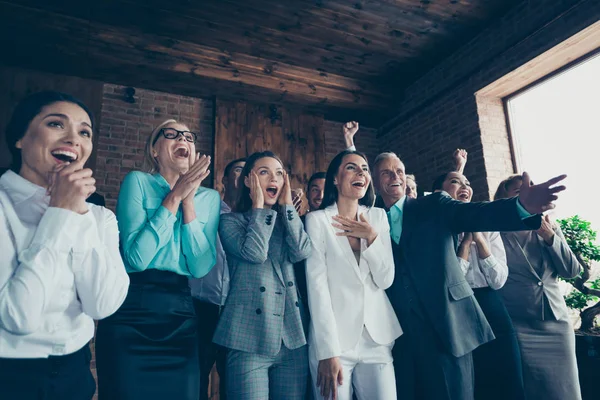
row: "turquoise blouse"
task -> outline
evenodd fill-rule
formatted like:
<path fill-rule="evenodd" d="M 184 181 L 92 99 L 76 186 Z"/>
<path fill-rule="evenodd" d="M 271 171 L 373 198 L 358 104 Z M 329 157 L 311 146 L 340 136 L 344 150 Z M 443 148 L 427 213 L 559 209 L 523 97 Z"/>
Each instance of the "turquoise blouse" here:
<path fill-rule="evenodd" d="M 194 202 L 197 218 L 189 223 L 184 225 L 181 205 L 175 216 L 161 204 L 171 189 L 166 180 L 159 174 L 151 174 L 135 171 L 127 174 L 120 188 L 116 213 L 120 232 L 121 252 L 127 272 L 140 272 L 150 268 L 174 272 L 181 275 L 199 278 L 205 276 L 216 263 L 216 244 L 220 210 L 220 195 L 214 190 L 200 187 L 195 196 Z"/>

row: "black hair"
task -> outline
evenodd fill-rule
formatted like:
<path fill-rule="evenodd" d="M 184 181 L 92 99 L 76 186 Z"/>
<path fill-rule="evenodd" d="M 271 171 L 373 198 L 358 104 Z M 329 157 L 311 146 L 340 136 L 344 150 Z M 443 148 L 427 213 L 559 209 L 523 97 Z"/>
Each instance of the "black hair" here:
<path fill-rule="evenodd" d="M 326 179 L 326 172 L 320 171 L 315 173 L 310 177 L 310 178 L 307 185 L 307 191 L 310 190 L 311 183 L 315 180 L 320 179 Z"/>
<path fill-rule="evenodd" d="M 21 150 L 16 147 L 17 142 L 25 136 L 31 122 L 42 110 L 46 106 L 59 102 L 67 102 L 75 104 L 82 108 L 88 115 L 92 124 L 92 129 L 94 126 L 94 116 L 90 109 L 80 100 L 68 94 L 55 91 L 42 91 L 30 95 L 20 101 L 14 110 L 6 129 L 5 135 L 7 144 L 12 156 L 12 160 L 11 169 L 18 173 L 21 168 L 22 161 L 21 154 Z"/>
<path fill-rule="evenodd" d="M 225 167 L 224 172 L 224 177 L 227 177 L 229 174 L 233 166 L 237 163 L 242 162 L 246 162 L 246 158 L 244 157 L 233 160 L 234 161 L 229 162 Z"/>
<path fill-rule="evenodd" d="M 437 190 L 443 190 L 443 184 L 447 177 L 451 172 L 456 172 L 454 171 L 449 171 L 435 178 L 432 185 L 432 193 L 436 191 Z"/>
<path fill-rule="evenodd" d="M 283 163 L 279 157 L 274 153 L 270 151 L 265 151 L 261 152 L 256 152 L 252 154 L 246 159 L 246 163 L 239 177 L 238 186 L 240 188 L 235 208 L 236 212 L 246 212 L 252 208 L 252 200 L 250 196 L 250 188 L 245 185 L 244 180 L 250 173 L 258 160 L 269 157 L 278 161 L 283 167 Z"/>
<path fill-rule="evenodd" d="M 324 194 L 322 202 L 319 209 L 324 209 L 337 201 L 338 195 L 338 190 L 334 183 L 335 178 L 345 156 L 355 154 L 363 158 L 368 165 L 367 157 L 362 152 L 348 150 L 344 150 L 335 156 L 329 165 L 326 173 Z M 375 192 L 373 186 L 372 178 L 371 178 L 364 197 L 359 200 L 359 204 L 371 207 L 374 205 L 375 197 Z"/>

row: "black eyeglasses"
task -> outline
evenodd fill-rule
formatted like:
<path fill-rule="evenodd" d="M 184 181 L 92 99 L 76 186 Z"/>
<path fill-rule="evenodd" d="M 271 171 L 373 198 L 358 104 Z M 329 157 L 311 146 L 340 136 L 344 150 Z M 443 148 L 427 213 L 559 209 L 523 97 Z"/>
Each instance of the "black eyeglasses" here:
<path fill-rule="evenodd" d="M 163 128 L 156 137 L 153 144 L 155 144 L 161 134 L 167 139 L 172 139 L 172 140 L 176 139 L 182 135 L 187 142 L 195 143 L 197 138 L 196 134 L 190 131 L 181 131 L 171 128 Z"/>

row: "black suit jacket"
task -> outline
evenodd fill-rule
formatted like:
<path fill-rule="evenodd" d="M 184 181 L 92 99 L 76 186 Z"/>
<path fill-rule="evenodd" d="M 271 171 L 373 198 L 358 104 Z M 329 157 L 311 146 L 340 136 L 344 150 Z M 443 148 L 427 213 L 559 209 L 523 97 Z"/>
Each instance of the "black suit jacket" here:
<path fill-rule="evenodd" d="M 542 221 L 539 215 L 522 220 L 517 210 L 517 198 L 478 203 L 465 203 L 454 200 L 444 191 L 416 199 L 407 199 L 404 205 L 400 245 L 401 251 L 400 260 L 395 259 L 398 278 L 400 269 L 408 271 L 418 298 L 429 320 L 447 351 L 457 357 L 462 356 L 494 338 L 492 331 L 470 288 L 460 268 L 456 253 L 456 236 L 462 232 L 514 231 L 538 229 Z M 402 325 L 401 311 L 403 297 L 400 292 L 404 289 L 397 278 L 388 290 L 388 294 Z"/>

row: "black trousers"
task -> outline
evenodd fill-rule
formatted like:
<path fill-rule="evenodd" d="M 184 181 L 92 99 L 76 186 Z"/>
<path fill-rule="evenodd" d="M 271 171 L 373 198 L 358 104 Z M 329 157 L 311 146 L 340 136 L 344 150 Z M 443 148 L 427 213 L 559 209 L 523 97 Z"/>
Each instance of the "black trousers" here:
<path fill-rule="evenodd" d="M 219 399 L 226 400 L 226 359 L 227 349 L 212 342 L 220 314 L 220 306 L 210 303 L 201 301 L 194 299 L 194 308 L 196 313 L 198 324 L 198 334 L 200 373 L 200 400 L 209 400 L 209 395 L 208 390 L 210 373 L 214 364 L 216 363 L 216 368 L 219 375 Z"/>
<path fill-rule="evenodd" d="M 96 389 L 95 381 L 90 370 L 91 353 L 88 344 L 81 349 L 74 353 L 62 356 L 53 356 L 42 359 L 14 359 L 0 358 L 0 398 L 4 400 L 88 400 L 92 399 Z"/>
<path fill-rule="evenodd" d="M 521 356 L 518 339 L 510 317 L 499 293 L 491 288 L 474 288 L 474 294 L 494 333 L 496 339 L 481 346 L 474 350 L 473 356 L 475 375 L 475 399 L 480 400 L 524 400 L 525 396 Z"/>
<path fill-rule="evenodd" d="M 197 322 L 187 278 L 168 271 L 148 270 L 143 272 L 130 274 L 130 285 L 128 294 L 124 303 L 116 313 L 98 323 L 96 339 L 96 351 L 99 400 L 197 400 L 199 395 L 199 376 Z"/>
<path fill-rule="evenodd" d="M 406 309 L 398 316 L 404 332 L 396 341 L 393 351 L 394 365 L 396 376 L 397 398 L 403 400 L 473 400 L 474 384 L 472 353 L 458 358 L 447 352 L 438 338 L 432 325 L 413 309 Z"/>

